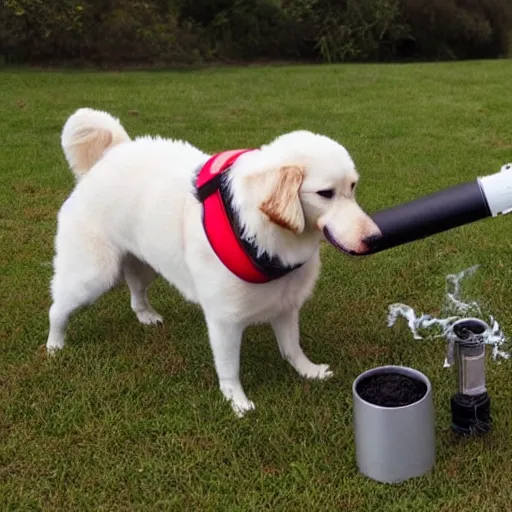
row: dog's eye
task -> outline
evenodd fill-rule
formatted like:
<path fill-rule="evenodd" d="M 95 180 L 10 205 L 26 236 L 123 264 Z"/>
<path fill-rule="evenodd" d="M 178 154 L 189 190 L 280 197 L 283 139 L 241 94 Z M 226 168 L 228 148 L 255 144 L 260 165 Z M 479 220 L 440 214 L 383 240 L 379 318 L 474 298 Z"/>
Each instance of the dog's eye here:
<path fill-rule="evenodd" d="M 329 199 L 333 198 L 334 194 L 334 189 L 327 189 L 325 190 L 321 190 L 317 192 L 317 194 L 327 199 Z"/>
<path fill-rule="evenodd" d="M 353 193 L 356 187 L 356 182 L 353 182 L 351 185 L 351 190 Z"/>

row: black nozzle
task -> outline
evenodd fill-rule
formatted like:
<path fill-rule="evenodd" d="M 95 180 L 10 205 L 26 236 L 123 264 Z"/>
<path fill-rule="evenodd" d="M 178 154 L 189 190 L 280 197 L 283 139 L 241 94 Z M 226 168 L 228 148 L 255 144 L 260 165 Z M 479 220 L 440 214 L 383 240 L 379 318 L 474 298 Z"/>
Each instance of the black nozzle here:
<path fill-rule="evenodd" d="M 380 230 L 382 235 L 369 237 L 364 241 L 370 250 L 365 254 L 371 254 L 417 240 L 491 216 L 491 212 L 477 180 L 458 185 L 395 207 L 375 213 L 371 217 Z"/>

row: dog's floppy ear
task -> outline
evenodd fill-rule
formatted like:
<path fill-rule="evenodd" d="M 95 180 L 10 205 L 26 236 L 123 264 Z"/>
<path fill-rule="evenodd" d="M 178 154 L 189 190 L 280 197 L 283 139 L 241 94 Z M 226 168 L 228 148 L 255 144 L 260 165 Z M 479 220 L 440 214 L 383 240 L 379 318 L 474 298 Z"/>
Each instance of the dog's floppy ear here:
<path fill-rule="evenodd" d="M 279 169 L 271 173 L 272 178 L 268 184 L 267 192 L 267 196 L 260 206 L 260 210 L 274 223 L 297 234 L 302 233 L 305 228 L 305 220 L 299 196 L 299 192 L 304 178 L 304 169 L 298 166 L 284 166 Z"/>

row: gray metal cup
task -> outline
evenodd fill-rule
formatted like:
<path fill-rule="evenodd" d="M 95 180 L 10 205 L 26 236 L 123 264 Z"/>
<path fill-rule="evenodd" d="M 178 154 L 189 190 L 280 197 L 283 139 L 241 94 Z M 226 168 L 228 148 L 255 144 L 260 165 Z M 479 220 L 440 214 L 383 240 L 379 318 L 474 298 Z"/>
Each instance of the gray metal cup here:
<path fill-rule="evenodd" d="M 361 473 L 374 480 L 385 483 L 397 483 L 425 474 L 434 467 L 436 455 L 435 438 L 435 415 L 432 397 L 432 388 L 429 379 L 419 371 L 401 366 L 383 366 L 366 371 L 358 376 L 353 383 L 354 419 L 357 466 Z M 373 374 L 397 373 L 421 380 L 427 385 L 426 394 L 418 401 L 410 405 L 399 407 L 385 407 L 372 404 L 362 399 L 356 391 L 358 383 L 363 379 Z"/>

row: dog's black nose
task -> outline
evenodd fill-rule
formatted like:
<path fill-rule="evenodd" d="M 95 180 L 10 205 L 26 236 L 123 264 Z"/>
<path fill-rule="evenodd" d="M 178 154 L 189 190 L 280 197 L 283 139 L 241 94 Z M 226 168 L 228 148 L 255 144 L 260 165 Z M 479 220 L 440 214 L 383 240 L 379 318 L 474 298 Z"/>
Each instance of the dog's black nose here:
<path fill-rule="evenodd" d="M 383 235 L 379 234 L 373 234 L 373 235 L 366 237 L 363 241 L 367 248 L 366 254 L 368 255 L 377 253 L 385 249 L 388 241 Z"/>
<path fill-rule="evenodd" d="M 367 245 L 370 250 L 375 248 L 377 247 L 379 242 L 382 238 L 382 235 L 374 234 L 363 239 L 363 242 Z"/>

